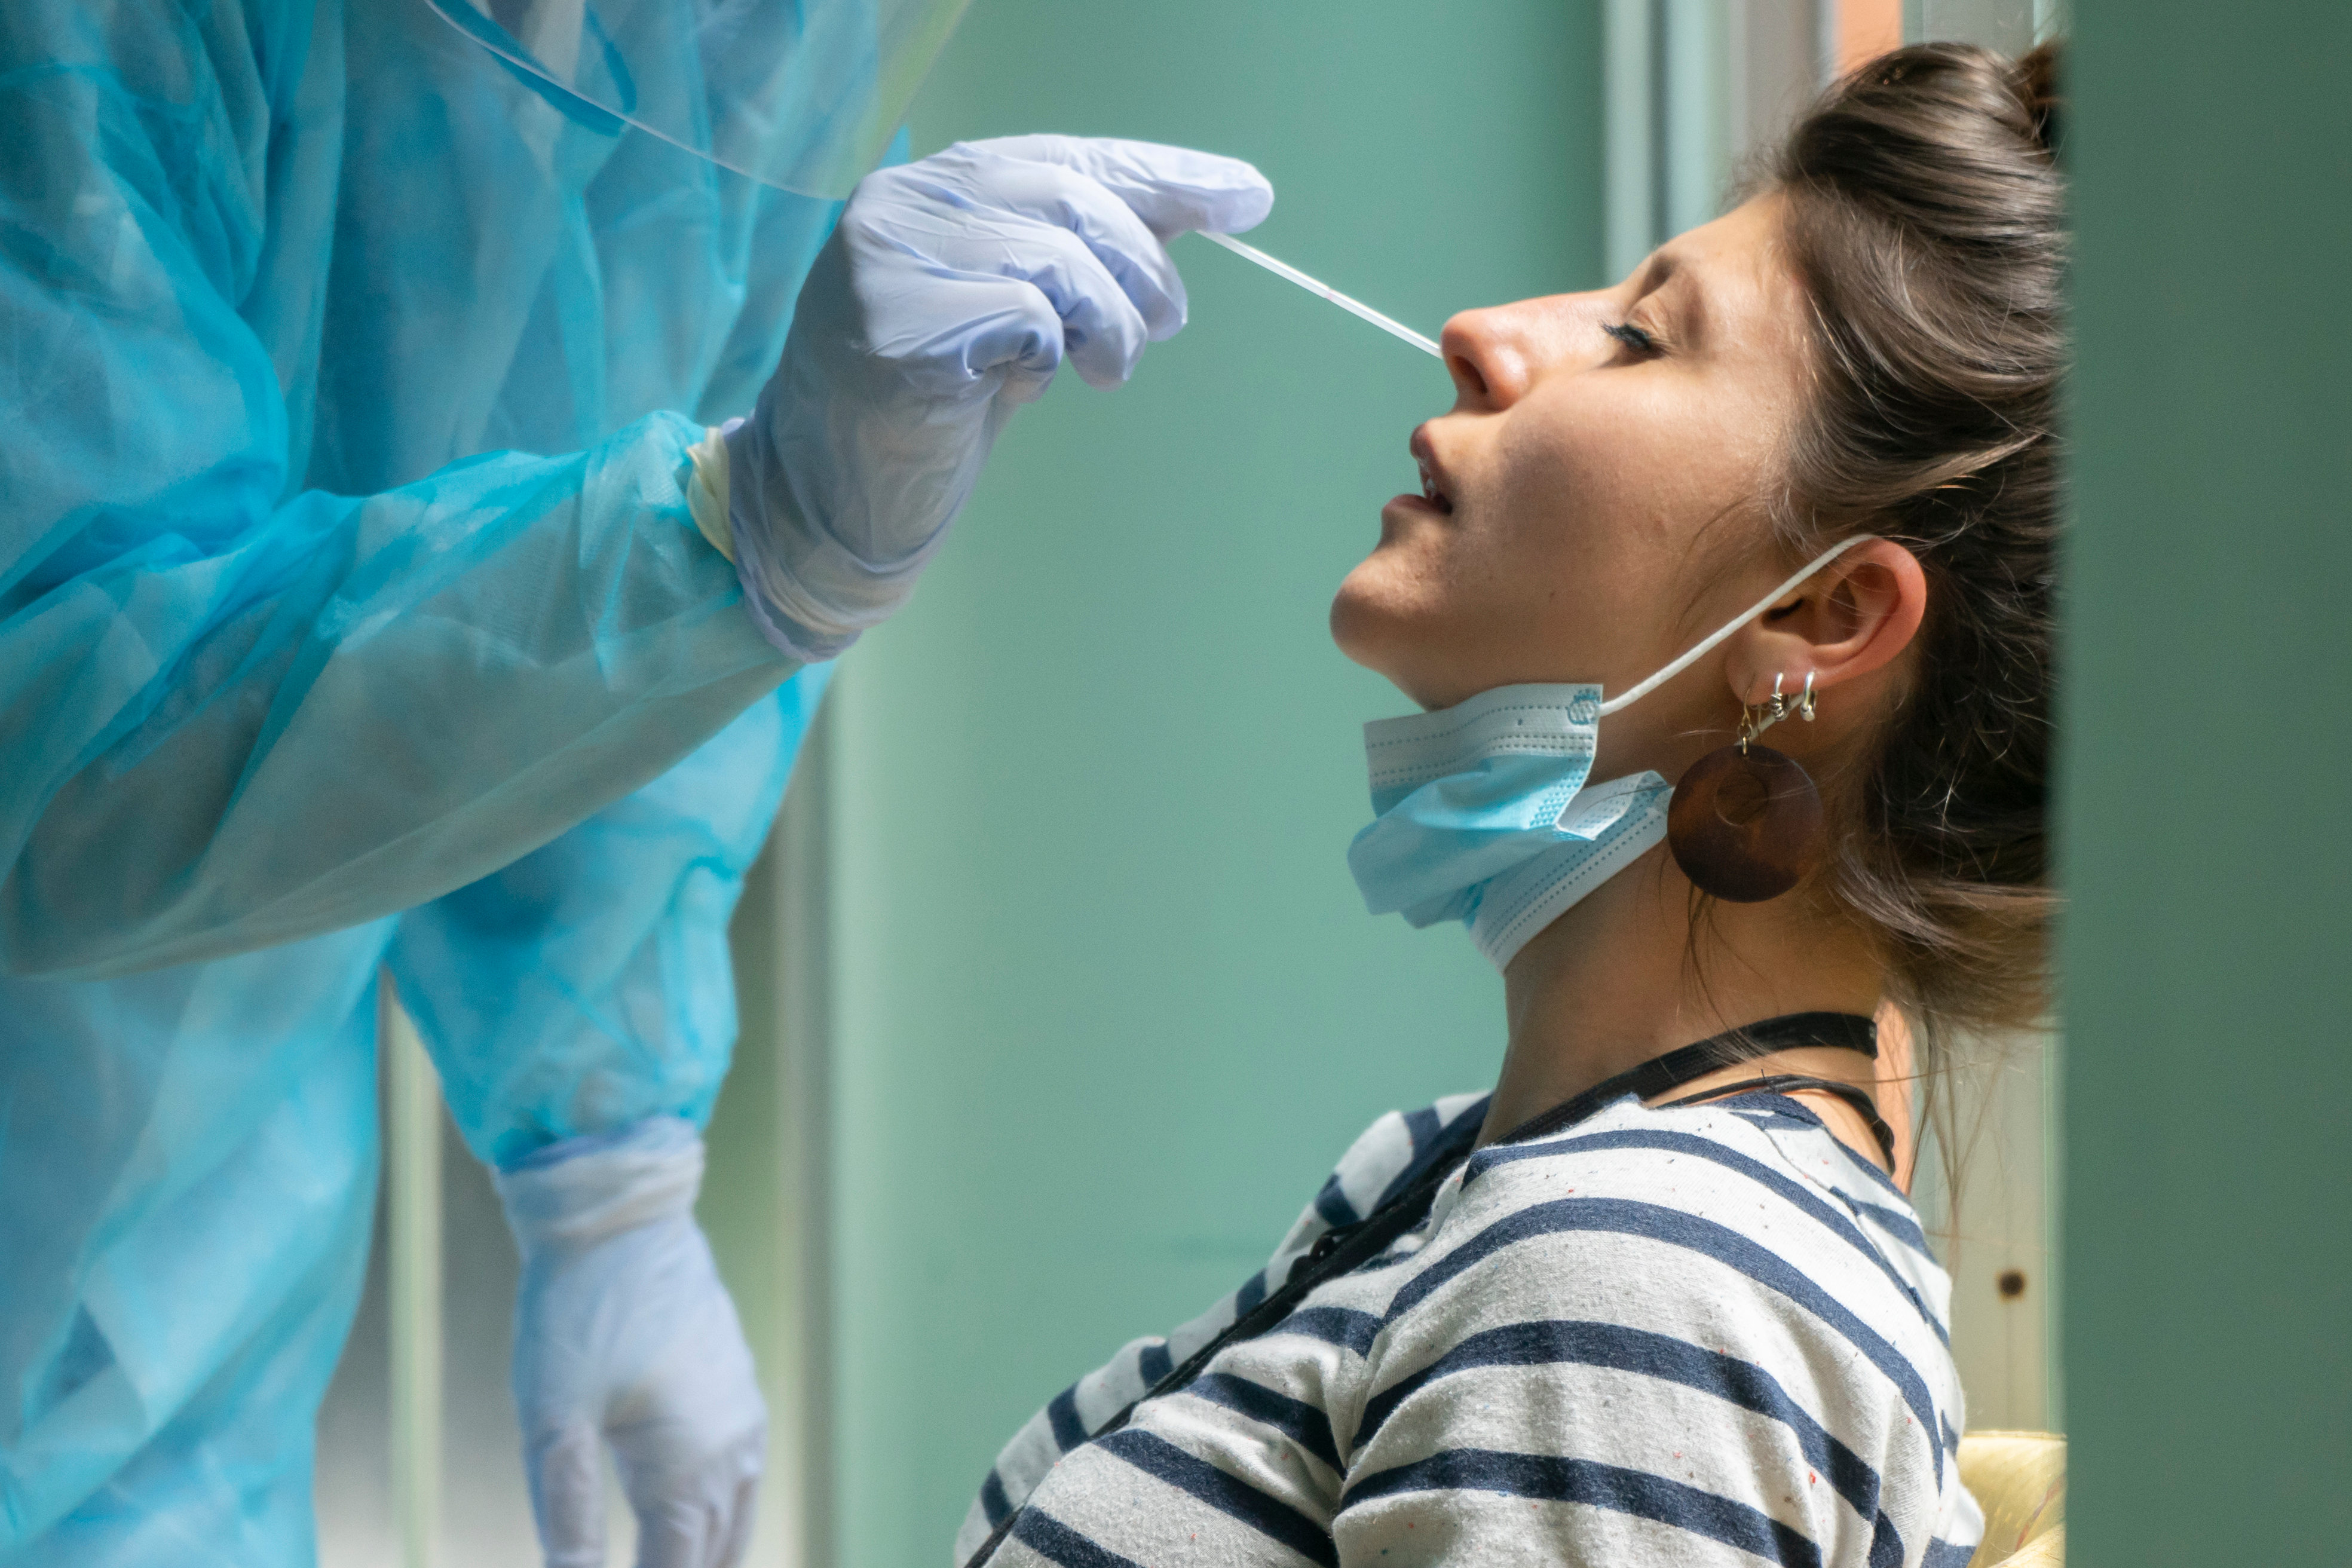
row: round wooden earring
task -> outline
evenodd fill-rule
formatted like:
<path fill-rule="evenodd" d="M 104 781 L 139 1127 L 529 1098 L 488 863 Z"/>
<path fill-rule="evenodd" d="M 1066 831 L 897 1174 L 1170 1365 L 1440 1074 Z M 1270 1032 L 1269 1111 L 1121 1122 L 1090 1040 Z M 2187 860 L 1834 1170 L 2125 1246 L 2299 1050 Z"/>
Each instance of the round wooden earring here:
<path fill-rule="evenodd" d="M 1744 725 L 1741 741 L 1705 755 L 1685 773 L 1673 792 L 1669 808 L 1667 844 L 1678 867 L 1700 891 L 1729 902 L 1761 902 L 1790 890 L 1823 860 L 1827 848 L 1826 823 L 1818 788 L 1800 763 L 1775 750 L 1750 742 L 1751 731 Z"/>

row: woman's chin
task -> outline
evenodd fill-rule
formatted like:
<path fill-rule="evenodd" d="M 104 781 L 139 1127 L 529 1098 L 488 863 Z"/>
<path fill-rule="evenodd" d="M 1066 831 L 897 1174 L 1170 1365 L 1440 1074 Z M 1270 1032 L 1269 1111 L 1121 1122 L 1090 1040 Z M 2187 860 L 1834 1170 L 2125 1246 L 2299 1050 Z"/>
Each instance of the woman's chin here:
<path fill-rule="evenodd" d="M 1329 628 L 1335 645 L 1350 660 L 1386 678 L 1416 702 L 1423 701 L 1419 689 L 1434 640 L 1426 621 L 1381 592 L 1376 575 L 1368 574 L 1369 562 L 1342 584 L 1329 608 Z"/>
<path fill-rule="evenodd" d="M 1379 673 L 1387 673 L 1383 654 L 1391 647 L 1400 629 L 1396 617 L 1372 585 L 1363 582 L 1371 563 L 1361 564 L 1339 585 L 1328 613 L 1330 634 L 1336 645 L 1348 658 Z"/>

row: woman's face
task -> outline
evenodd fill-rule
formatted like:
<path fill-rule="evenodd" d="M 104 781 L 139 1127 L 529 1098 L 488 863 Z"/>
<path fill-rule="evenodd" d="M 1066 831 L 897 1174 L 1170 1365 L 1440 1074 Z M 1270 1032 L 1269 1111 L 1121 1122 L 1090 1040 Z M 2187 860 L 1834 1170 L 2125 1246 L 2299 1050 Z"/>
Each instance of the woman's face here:
<path fill-rule="evenodd" d="M 1442 343 L 1458 391 L 1454 409 L 1412 432 L 1424 491 L 1394 497 L 1383 509 L 1381 543 L 1340 586 L 1330 618 L 1340 648 L 1433 710 L 1507 683 L 1593 681 L 1622 691 L 1770 590 L 1786 566 L 1751 544 L 1744 561 L 1727 552 L 1755 531 L 1736 525 L 1769 489 L 1801 408 L 1808 365 L 1802 291 L 1782 252 L 1780 197 L 1765 195 L 1665 245 L 1617 288 L 1462 312 L 1445 325 Z M 1603 723 L 1601 775 L 1664 763 L 1653 742 L 1684 732 L 1731 700 L 1719 679 L 1708 687 L 1695 672 Z M 1717 519 L 1732 523 L 1706 542 L 1700 538 Z"/>

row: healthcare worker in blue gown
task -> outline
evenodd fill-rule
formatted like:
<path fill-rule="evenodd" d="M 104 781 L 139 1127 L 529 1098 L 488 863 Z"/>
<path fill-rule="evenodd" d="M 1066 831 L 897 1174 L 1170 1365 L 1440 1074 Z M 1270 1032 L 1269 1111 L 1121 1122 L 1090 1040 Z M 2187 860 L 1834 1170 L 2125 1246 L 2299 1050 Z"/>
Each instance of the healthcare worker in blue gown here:
<path fill-rule="evenodd" d="M 1184 316 L 1164 242 L 1186 227 L 1247 228 L 1272 197 L 1248 165 L 1171 148 L 1042 137 L 968 145 L 866 178 L 961 0 L 20 0 L 0 16 L 0 1563 L 268 1568 L 310 1562 L 313 1420 L 361 1292 L 377 1170 L 374 991 L 388 968 L 431 1049 L 458 1126 L 496 1175 L 524 1261 L 514 1360 L 527 1476 L 550 1563 L 604 1562 L 598 1457 L 609 1446 L 638 1517 L 642 1563 L 702 1568 L 740 1552 L 765 1428 L 747 1349 L 693 1216 L 700 1141 L 735 1031 L 724 929 L 834 656 L 907 596 L 1013 407 L 1039 395 L 1061 361 L 1108 386 Z"/>

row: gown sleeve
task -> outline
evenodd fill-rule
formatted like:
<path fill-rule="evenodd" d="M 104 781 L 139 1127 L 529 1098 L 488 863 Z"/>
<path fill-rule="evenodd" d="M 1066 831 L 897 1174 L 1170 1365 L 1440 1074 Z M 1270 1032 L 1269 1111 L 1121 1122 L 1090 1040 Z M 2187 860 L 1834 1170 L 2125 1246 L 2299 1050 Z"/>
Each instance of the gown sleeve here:
<path fill-rule="evenodd" d="M 88 979 L 234 953 L 374 919 L 478 881 L 656 778 L 793 673 L 744 614 L 733 566 L 695 530 L 682 486 L 696 423 L 657 413 L 582 453 L 480 456 L 378 495 L 335 495 L 298 488 L 280 367 L 252 321 L 279 306 L 257 297 L 275 265 L 272 204 L 288 198 L 276 158 L 299 37 L 249 38 L 238 9 L 157 4 L 54 8 L 0 33 L 0 972 Z"/>
<path fill-rule="evenodd" d="M 434 1059 L 453 1119 L 478 1158 L 505 1167 L 549 1143 L 666 1114 L 706 1124 L 728 1068 L 738 1030 L 729 921 L 772 822 L 833 667 L 807 667 L 668 773 L 509 866 L 402 916 L 384 959 Z"/>

